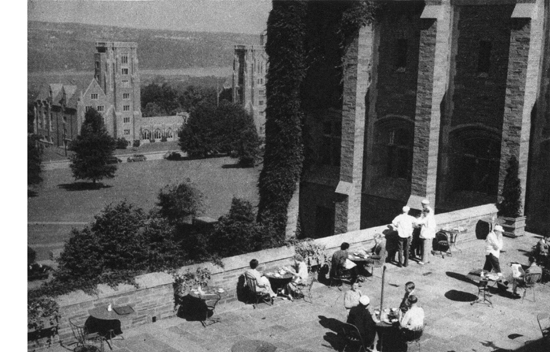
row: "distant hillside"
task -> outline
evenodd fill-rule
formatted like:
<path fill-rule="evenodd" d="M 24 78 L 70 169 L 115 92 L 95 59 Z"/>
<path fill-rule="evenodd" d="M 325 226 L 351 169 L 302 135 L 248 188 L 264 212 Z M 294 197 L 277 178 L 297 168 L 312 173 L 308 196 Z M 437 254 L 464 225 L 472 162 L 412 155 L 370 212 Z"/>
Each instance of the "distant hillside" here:
<path fill-rule="evenodd" d="M 238 44 L 259 44 L 259 35 L 223 33 L 189 32 L 162 30 L 139 29 L 68 23 L 30 22 L 28 24 L 28 72 L 61 71 L 71 70 L 78 71 L 93 71 L 93 57 L 96 41 L 133 41 L 138 43 L 138 54 L 140 70 L 181 69 L 195 67 L 226 67 L 232 65 L 233 57 L 233 45 Z"/>

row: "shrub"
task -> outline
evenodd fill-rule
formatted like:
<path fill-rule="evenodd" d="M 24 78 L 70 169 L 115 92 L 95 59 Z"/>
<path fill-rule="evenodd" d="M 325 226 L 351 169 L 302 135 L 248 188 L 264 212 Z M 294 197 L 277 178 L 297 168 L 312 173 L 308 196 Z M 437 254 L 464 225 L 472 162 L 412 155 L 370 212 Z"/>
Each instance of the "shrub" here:
<path fill-rule="evenodd" d="M 182 248 L 178 243 L 174 229 L 165 219 L 145 214 L 142 209 L 133 206 L 125 202 L 121 202 L 113 205 L 109 205 L 97 216 L 92 224 L 82 230 L 74 230 L 66 244 L 63 251 L 58 259 L 59 269 L 54 275 L 55 281 L 68 287 L 93 290 L 98 283 L 113 285 L 120 283 L 134 283 L 134 277 L 139 274 L 147 272 L 175 268 L 184 264 L 187 256 Z"/>
<path fill-rule="evenodd" d="M 167 142 L 167 140 L 166 136 L 163 135 L 161 139 L 161 142 Z"/>
<path fill-rule="evenodd" d="M 155 143 L 155 139 L 153 138 L 152 137 L 149 141 L 151 142 L 149 143 Z"/>
<path fill-rule="evenodd" d="M 32 248 L 28 246 L 28 266 L 30 266 L 35 262 L 36 258 L 36 251 L 32 249 Z"/>
<path fill-rule="evenodd" d="M 160 209 L 158 211 L 159 215 L 165 218 L 172 223 L 181 223 L 190 216 L 201 215 L 204 208 L 203 196 L 201 192 L 189 183 L 183 182 L 176 185 L 168 185 L 161 189 L 158 195 L 158 200 L 157 205 Z"/>
<path fill-rule="evenodd" d="M 119 149 L 126 149 L 128 145 L 128 141 L 123 137 L 122 138 L 118 138 L 116 141 L 116 148 Z"/>
<path fill-rule="evenodd" d="M 133 147 L 137 147 L 136 148 L 140 146 L 140 140 L 134 140 L 133 143 Z"/>
<path fill-rule="evenodd" d="M 509 160 L 509 164 L 507 168 L 501 195 L 502 195 L 502 200 L 496 205 L 499 211 L 499 215 L 506 217 L 518 217 L 522 215 L 521 191 L 521 184 L 519 178 L 519 163 L 515 156 L 512 156 Z"/>
<path fill-rule="evenodd" d="M 210 239 L 210 249 L 222 257 L 227 257 L 255 251 L 262 249 L 264 229 L 255 220 L 256 215 L 250 202 L 237 198 L 233 198 L 230 210 L 228 214 L 221 217 Z"/>

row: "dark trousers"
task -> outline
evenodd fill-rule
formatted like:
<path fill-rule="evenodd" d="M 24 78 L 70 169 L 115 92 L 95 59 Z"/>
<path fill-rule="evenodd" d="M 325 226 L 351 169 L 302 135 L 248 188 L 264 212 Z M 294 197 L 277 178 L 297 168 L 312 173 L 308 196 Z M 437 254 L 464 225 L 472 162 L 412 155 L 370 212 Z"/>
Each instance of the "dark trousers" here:
<path fill-rule="evenodd" d="M 499 263 L 499 258 L 495 257 L 493 254 L 490 254 L 486 255 L 486 260 L 484 265 L 483 268 L 484 271 L 488 271 L 490 272 L 492 268 L 497 273 L 501 273 L 501 271 Z"/>
<path fill-rule="evenodd" d="M 403 263 L 404 267 L 408 265 L 409 253 L 409 238 L 403 238 L 399 237 L 398 244 L 398 254 L 399 264 Z M 403 253 L 405 257 L 404 260 L 404 264 L 403 261 Z"/>

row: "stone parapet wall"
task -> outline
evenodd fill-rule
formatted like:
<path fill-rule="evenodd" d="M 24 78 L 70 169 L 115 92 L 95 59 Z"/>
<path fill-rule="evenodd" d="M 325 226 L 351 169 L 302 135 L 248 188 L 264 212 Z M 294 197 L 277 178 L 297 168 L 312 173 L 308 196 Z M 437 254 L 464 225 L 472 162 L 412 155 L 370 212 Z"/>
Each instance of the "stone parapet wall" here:
<path fill-rule="evenodd" d="M 54 343 L 62 342 L 67 343 L 74 340 L 68 319 L 75 319 L 79 322 L 84 322 L 89 315 L 89 310 L 98 307 L 104 307 L 110 304 L 114 306 L 131 305 L 136 312 L 121 320 L 122 330 L 135 326 L 146 324 L 158 320 L 176 316 L 172 275 L 165 273 L 151 273 L 137 277 L 138 288 L 128 285 L 120 285 L 115 289 L 111 288 L 106 285 L 99 285 L 97 295 L 88 295 L 81 291 L 62 296 L 57 299 L 60 309 L 59 334 L 55 338 Z M 295 250 L 293 246 L 269 249 L 222 259 L 224 267 L 215 266 L 211 263 L 196 264 L 180 268 L 177 272 L 182 273 L 189 271 L 193 272 L 199 267 L 209 269 L 212 274 L 211 285 L 224 287 L 228 292 L 218 304 L 222 305 L 237 301 L 237 289 L 240 275 L 249 267 L 249 261 L 254 258 L 260 260 L 260 271 L 268 271 L 280 266 L 287 266 L 291 264 Z M 478 220 L 495 218 L 497 210 L 494 205 L 490 204 L 436 215 L 436 220 L 439 228 L 447 227 L 451 228 L 460 226 L 468 230 L 460 237 L 460 242 L 476 240 L 475 230 Z M 351 249 L 362 248 L 371 244 L 374 234 L 386 230 L 387 225 L 370 228 L 313 240 L 317 244 L 325 246 L 328 255 L 337 250 L 342 242 L 348 242 Z M 47 347 L 29 343 L 29 350 L 41 350 Z"/>

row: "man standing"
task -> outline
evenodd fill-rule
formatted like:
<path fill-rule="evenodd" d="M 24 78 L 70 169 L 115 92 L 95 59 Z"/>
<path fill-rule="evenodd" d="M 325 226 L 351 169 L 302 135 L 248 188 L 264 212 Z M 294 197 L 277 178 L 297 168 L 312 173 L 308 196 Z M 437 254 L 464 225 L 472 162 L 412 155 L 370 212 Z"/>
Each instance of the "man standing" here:
<path fill-rule="evenodd" d="M 405 205 L 402 209 L 402 214 L 398 215 L 392 222 L 392 226 L 398 233 L 399 238 L 398 247 L 398 258 L 399 262 L 398 265 L 400 268 L 403 264 L 406 268 L 408 266 L 409 252 L 410 239 L 412 238 L 413 229 L 413 225 L 416 221 L 416 219 L 408 214 L 411 208 Z M 405 257 L 403 262 L 403 251 Z"/>
<path fill-rule="evenodd" d="M 364 295 L 359 298 L 359 305 L 356 306 L 350 309 L 347 321 L 348 324 L 351 324 L 356 326 L 360 333 L 365 345 L 368 347 L 372 346 L 375 339 L 376 333 L 376 324 L 371 315 L 368 309 L 370 302 L 369 296 Z"/>
<path fill-rule="evenodd" d="M 503 233 L 504 231 L 501 225 L 496 225 L 493 231 L 488 234 L 485 243 L 485 248 L 486 260 L 482 270 L 489 271 L 494 270 L 500 278 L 502 275 L 500 266 L 499 261 L 500 252 L 503 247 Z"/>
<path fill-rule="evenodd" d="M 421 261 L 418 262 L 418 264 L 423 265 L 430 262 L 429 259 L 429 255 L 431 255 L 431 245 L 435 237 L 436 231 L 436 224 L 435 217 L 433 209 L 429 206 L 430 202 L 425 198 L 421 203 L 423 208 L 421 218 L 417 221 L 417 225 L 421 227 L 420 233 L 421 247 L 422 254 L 421 255 Z"/>

